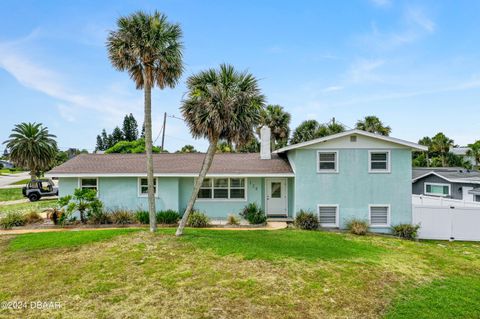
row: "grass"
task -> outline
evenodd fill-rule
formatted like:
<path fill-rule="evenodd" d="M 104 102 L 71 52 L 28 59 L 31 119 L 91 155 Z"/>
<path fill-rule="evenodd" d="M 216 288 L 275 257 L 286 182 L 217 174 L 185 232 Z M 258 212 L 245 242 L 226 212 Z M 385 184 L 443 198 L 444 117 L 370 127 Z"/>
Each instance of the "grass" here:
<path fill-rule="evenodd" d="M 480 285 L 480 243 L 414 242 L 376 236 L 356 236 L 345 234 L 288 230 L 276 231 L 236 231 L 187 229 L 185 237 L 175 238 L 173 229 L 161 229 L 156 235 L 142 230 L 122 229 L 74 232 L 44 233 L 0 237 L 0 301 L 53 301 L 62 303 L 62 309 L 43 309 L 0 310 L 0 317 L 45 318 L 59 317 L 80 318 L 194 317 L 199 318 L 234 317 L 283 318 L 459 318 L 480 318 L 478 300 Z"/>
<path fill-rule="evenodd" d="M 31 179 L 23 179 L 25 180 L 21 180 L 10 184 L 11 185 L 23 185 L 21 186 L 28 184 L 26 183 L 30 182 Z"/>
<path fill-rule="evenodd" d="M 0 202 L 3 201 L 8 201 L 22 199 L 24 198 L 22 192 L 21 188 L 3 188 L 1 189 L 0 190 Z"/>
<path fill-rule="evenodd" d="M 0 201 L 0 214 L 15 211 L 36 210 L 42 210 L 48 208 L 54 207 L 56 205 L 57 201 L 56 199 L 41 199 L 40 201 L 34 202 L 29 202 L 17 204 L 7 205 L 2 205 Z"/>
<path fill-rule="evenodd" d="M 24 172 L 24 171 L 19 170 L 15 170 L 15 169 L 11 171 L 10 169 L 2 168 L 4 169 L 0 169 L 0 175 L 3 174 L 16 174 Z"/>

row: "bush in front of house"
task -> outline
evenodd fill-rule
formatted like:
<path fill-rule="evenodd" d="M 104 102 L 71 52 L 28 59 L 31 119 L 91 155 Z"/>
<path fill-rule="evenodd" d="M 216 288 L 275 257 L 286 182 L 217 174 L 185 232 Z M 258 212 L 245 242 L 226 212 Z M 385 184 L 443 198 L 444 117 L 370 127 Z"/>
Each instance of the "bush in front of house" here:
<path fill-rule="evenodd" d="M 297 214 L 297 215 L 294 222 L 296 227 L 301 229 L 304 230 L 317 230 L 319 227 L 319 222 L 318 218 L 313 212 L 302 210 L 300 210 Z"/>
<path fill-rule="evenodd" d="M 192 211 L 189 216 L 188 219 L 187 226 L 192 227 L 200 228 L 209 226 L 210 220 L 207 215 L 201 212 L 197 211 Z"/>
<path fill-rule="evenodd" d="M 4 228 L 5 229 L 10 229 L 13 227 L 24 226 L 26 223 L 26 219 L 24 214 L 20 212 L 10 212 L 5 214 L 1 219 L 0 217 L 0 227 Z"/>
<path fill-rule="evenodd" d="M 135 218 L 138 223 L 143 224 L 149 224 L 149 212 L 147 211 L 137 211 L 135 214 Z"/>
<path fill-rule="evenodd" d="M 104 210 L 102 209 L 96 209 L 89 212 L 88 217 L 88 223 L 96 225 L 101 224 L 110 224 L 112 223 L 110 214 Z"/>
<path fill-rule="evenodd" d="M 157 219 L 157 223 L 162 224 L 176 224 L 180 219 L 180 215 L 177 211 L 171 210 L 164 210 L 166 211 L 161 211 L 157 212 L 156 219 Z"/>
<path fill-rule="evenodd" d="M 135 215 L 130 211 L 123 209 L 118 209 L 110 212 L 110 218 L 113 224 L 120 224 L 122 225 L 131 224 L 135 222 Z"/>
<path fill-rule="evenodd" d="M 33 210 L 31 210 L 25 213 L 24 212 L 24 216 L 26 224 L 33 224 L 43 222 L 43 219 L 38 212 L 39 211 Z"/>
<path fill-rule="evenodd" d="M 405 224 L 400 224 L 392 227 L 393 233 L 394 235 L 399 237 L 402 238 L 412 240 L 416 239 L 418 235 L 418 231 L 420 227 L 420 225 Z"/>
<path fill-rule="evenodd" d="M 258 206 L 258 204 L 254 202 L 255 203 L 251 203 L 247 204 L 240 214 L 243 218 L 247 220 L 250 224 L 263 224 L 266 222 L 267 218 L 265 214 L 262 209 Z"/>
<path fill-rule="evenodd" d="M 227 225 L 240 225 L 240 218 L 233 214 L 229 214 L 227 218 Z"/>
<path fill-rule="evenodd" d="M 368 231 L 369 225 L 368 221 L 357 219 L 352 219 L 347 222 L 346 226 L 349 232 L 356 235 L 366 235 Z"/>

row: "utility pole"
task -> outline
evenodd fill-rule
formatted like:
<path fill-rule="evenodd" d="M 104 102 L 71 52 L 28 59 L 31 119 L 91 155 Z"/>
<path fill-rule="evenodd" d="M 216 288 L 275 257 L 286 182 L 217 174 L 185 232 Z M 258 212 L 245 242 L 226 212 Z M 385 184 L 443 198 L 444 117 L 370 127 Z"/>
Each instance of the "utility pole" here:
<path fill-rule="evenodd" d="M 335 120 L 336 121 L 334 116 L 332 119 L 332 124 L 335 124 Z"/>
<path fill-rule="evenodd" d="M 165 111 L 164 113 L 163 125 L 162 136 L 162 140 L 161 144 L 162 152 L 164 151 L 165 132 L 166 126 L 166 120 L 167 114 Z"/>

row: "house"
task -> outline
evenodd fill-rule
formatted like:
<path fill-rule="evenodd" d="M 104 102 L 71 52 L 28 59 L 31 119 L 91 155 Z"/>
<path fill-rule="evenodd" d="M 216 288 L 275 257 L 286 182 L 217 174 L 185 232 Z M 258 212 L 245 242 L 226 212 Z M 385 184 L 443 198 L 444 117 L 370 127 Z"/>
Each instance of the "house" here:
<path fill-rule="evenodd" d="M 449 151 L 456 155 L 462 157 L 465 161 L 469 163 L 474 167 L 480 164 L 478 163 L 477 163 L 474 156 L 471 156 L 467 155 L 468 151 L 470 151 L 470 148 L 465 146 L 462 146 L 458 147 L 452 147 Z"/>
<path fill-rule="evenodd" d="M 213 218 L 226 218 L 229 213 L 239 213 L 246 204 L 255 202 L 261 206 L 269 218 L 292 220 L 301 209 L 318 213 L 322 227 L 345 228 L 348 221 L 354 218 L 369 221 L 373 231 L 388 232 L 391 224 L 412 223 L 411 175 L 412 171 L 411 151 L 415 150 L 426 151 L 424 146 L 398 139 L 357 130 L 353 130 L 285 147 L 270 153 L 270 131 L 264 128 L 261 133 L 261 153 L 216 154 L 210 170 L 200 190 L 195 207 Z M 108 208 L 147 209 L 146 158 L 144 154 L 81 154 L 51 171 L 47 175 L 59 179 L 60 196 L 71 194 L 76 187 L 96 189 L 99 197 Z M 193 188 L 195 178 L 198 174 L 204 155 L 200 153 L 174 154 L 154 154 L 154 171 L 156 179 L 156 209 L 173 209 L 181 212 L 185 209 Z"/>
<path fill-rule="evenodd" d="M 0 163 L 3 168 L 11 169 L 15 168 L 15 166 L 12 162 L 5 160 L 0 160 Z"/>
<path fill-rule="evenodd" d="M 436 196 L 461 200 L 480 202 L 480 172 L 463 168 L 414 168 L 412 172 L 412 193 L 419 195 Z"/>

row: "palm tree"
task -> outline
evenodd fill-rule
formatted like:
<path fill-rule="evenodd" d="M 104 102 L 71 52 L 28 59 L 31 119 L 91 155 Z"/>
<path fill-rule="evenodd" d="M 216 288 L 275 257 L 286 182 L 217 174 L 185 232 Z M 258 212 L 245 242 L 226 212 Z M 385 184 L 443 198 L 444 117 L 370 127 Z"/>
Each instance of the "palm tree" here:
<path fill-rule="evenodd" d="M 193 145 L 187 144 L 188 145 L 184 145 L 179 151 L 176 152 L 179 153 L 197 153 L 197 151 L 194 147 Z"/>
<path fill-rule="evenodd" d="M 291 144 L 295 144 L 311 140 L 320 137 L 317 135 L 321 132 L 319 132 L 320 124 L 315 120 L 304 120 L 294 131 L 292 137 L 290 141 Z"/>
<path fill-rule="evenodd" d="M 474 158 L 475 160 L 475 165 L 480 165 L 480 140 L 479 140 L 472 144 L 469 144 L 468 147 L 471 148 L 467 151 L 466 155 Z"/>
<path fill-rule="evenodd" d="M 127 71 L 135 83 L 137 89 L 144 89 L 144 105 L 145 145 L 147 157 L 148 198 L 150 222 L 150 228 L 152 232 L 156 231 L 153 162 L 152 151 L 151 90 L 155 85 L 162 89 L 167 87 L 174 88 L 183 72 L 182 55 L 183 46 L 181 40 L 183 34 L 179 25 L 169 23 L 166 16 L 156 11 L 151 15 L 139 11 L 129 16 L 119 18 L 117 22 L 118 29 L 110 32 L 107 42 L 108 54 L 113 67 L 120 71 Z"/>
<path fill-rule="evenodd" d="M 376 116 L 367 116 L 362 120 L 357 121 L 356 126 L 357 129 L 386 136 L 387 136 L 391 133 L 391 129 L 389 126 L 385 126 L 380 119 Z"/>
<path fill-rule="evenodd" d="M 180 222 L 176 235 L 182 235 L 190 213 L 193 207 L 201 185 L 212 163 L 219 139 L 238 145 L 243 145 L 249 142 L 254 135 L 254 129 L 259 125 L 260 113 L 266 99 L 261 93 L 257 79 L 249 73 L 236 71 L 233 66 L 222 64 L 218 70 L 210 69 L 189 77 L 187 81 L 188 92 L 187 98 L 182 101 L 181 112 L 194 138 L 206 138 L 209 142 L 209 146 L 201 167 L 198 178 L 196 179 L 190 200 Z"/>
<path fill-rule="evenodd" d="M 286 146 L 290 133 L 290 129 L 289 125 L 290 123 L 291 117 L 290 113 L 284 111 L 283 107 L 279 105 L 269 105 L 261 112 L 260 125 L 257 131 L 258 135 L 260 127 L 266 125 L 271 129 L 271 140 L 272 150 L 274 150 Z"/>
<path fill-rule="evenodd" d="M 3 143 L 10 150 L 9 159 L 17 166 L 29 169 L 32 180 L 36 178 L 38 173 L 47 169 L 52 166 L 56 158 L 57 150 L 57 145 L 55 140 L 56 136 L 49 133 L 48 128 L 42 126 L 42 123 L 23 123 L 15 125 L 15 126 L 10 135 L 8 140 Z"/>
<path fill-rule="evenodd" d="M 431 151 L 439 154 L 441 161 L 442 167 L 446 167 L 447 165 L 447 156 L 454 144 L 454 141 L 446 136 L 442 133 L 437 133 L 431 140 Z"/>

